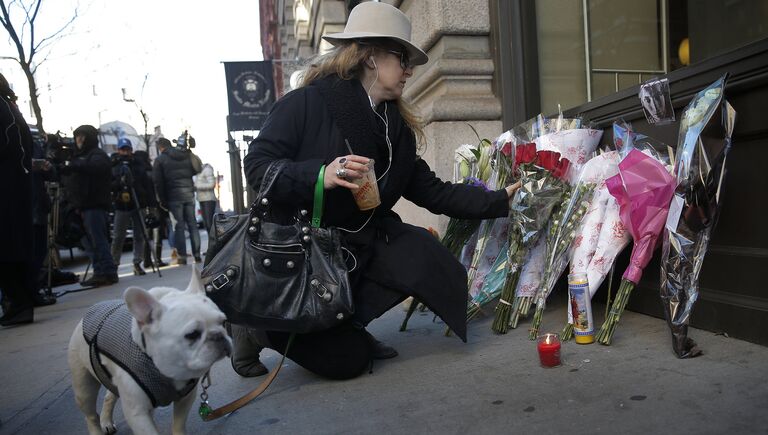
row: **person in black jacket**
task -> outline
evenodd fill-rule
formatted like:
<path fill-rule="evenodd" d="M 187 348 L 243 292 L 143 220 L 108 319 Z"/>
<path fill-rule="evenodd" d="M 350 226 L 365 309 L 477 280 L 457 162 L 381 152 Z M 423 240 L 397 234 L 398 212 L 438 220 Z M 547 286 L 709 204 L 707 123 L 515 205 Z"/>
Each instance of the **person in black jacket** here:
<path fill-rule="evenodd" d="M 392 208 L 399 199 L 404 198 L 434 213 L 459 218 L 494 218 L 507 216 L 513 187 L 490 192 L 474 187 L 441 181 L 417 153 L 417 138 L 422 139 L 422 129 L 415 114 L 401 98 L 404 86 L 413 73 L 413 66 L 427 63 L 427 55 L 410 42 L 410 21 L 399 9 L 385 3 L 364 1 L 353 9 L 343 33 L 323 36 L 336 48 L 314 60 L 304 73 L 301 87 L 287 94 L 274 105 L 258 136 L 250 145 L 244 164 L 248 184 L 258 186 L 269 164 L 278 159 L 290 160 L 276 179 L 271 192 L 271 203 L 289 210 L 312 209 L 313 191 L 321 166 L 325 165 L 323 184 L 325 188 L 324 226 L 338 227 L 343 233 L 343 243 L 354 255 L 356 266 L 349 276 L 354 296 L 355 314 L 348 322 L 326 331 L 296 335 L 288 356 L 300 365 L 322 376 L 338 379 L 355 377 L 367 369 L 371 360 L 395 357 L 397 351 L 373 338 L 364 327 L 409 296 L 414 296 L 439 315 L 461 339 L 466 340 L 467 280 L 466 270 L 429 231 L 402 222 Z M 257 331 L 243 334 L 236 325 L 233 329 L 235 344 L 233 364 L 241 374 L 249 375 L 249 365 L 239 356 L 249 352 L 251 364 L 255 361 L 249 347 L 267 346 L 283 353 L 289 337 L 287 332 Z M 362 177 L 370 159 L 374 159 L 381 204 L 373 210 L 361 211 L 352 197 L 358 186 L 351 181 Z"/>
<path fill-rule="evenodd" d="M 167 212 L 160 209 L 157 205 L 157 197 L 153 180 L 153 168 L 148 152 L 143 150 L 136 150 L 133 154 L 134 159 L 142 163 L 145 169 L 146 178 L 150 180 L 149 189 L 149 200 L 151 205 L 145 218 L 146 226 L 148 232 L 148 236 L 152 238 L 153 243 L 146 245 L 144 256 L 144 267 L 147 268 L 154 266 L 163 267 L 168 265 L 162 261 L 162 240 L 167 231 L 163 224 L 167 220 Z M 154 259 L 151 250 L 154 246 Z"/>
<path fill-rule="evenodd" d="M 197 174 L 201 168 L 196 168 L 191 151 L 172 146 L 169 140 L 161 137 L 157 142 L 158 150 L 160 154 L 155 160 L 153 170 L 153 179 L 161 208 L 168 210 L 176 220 L 173 245 L 178 251 L 177 264 L 186 264 L 187 251 L 186 247 L 185 226 L 190 235 L 192 252 L 195 262 L 201 262 L 200 247 L 200 237 L 195 214 L 195 204 L 193 176 Z"/>
<path fill-rule="evenodd" d="M 111 206 L 111 163 L 108 155 L 98 147 L 98 130 L 90 125 L 83 125 L 74 130 L 76 150 L 73 159 L 64 163 L 60 168 L 64 190 L 71 206 L 75 208 L 81 216 L 86 233 L 84 242 L 93 264 L 94 274 L 90 279 L 80 282 L 84 286 L 100 286 L 118 283 L 117 268 L 110 254 L 108 238 L 108 211 Z"/>
<path fill-rule="evenodd" d="M 133 269 L 134 275 L 145 275 L 146 273 L 140 265 L 145 258 L 145 243 L 143 221 L 145 215 L 144 208 L 155 205 L 154 191 L 151 180 L 148 176 L 143 162 L 135 158 L 133 154 L 133 146 L 128 138 L 119 138 L 117 154 L 113 155 L 112 180 L 112 187 L 114 211 L 113 236 L 111 248 L 111 254 L 115 264 L 119 265 L 128 225 L 132 224 L 133 234 Z"/>
<path fill-rule="evenodd" d="M 0 185 L 5 186 L 4 207 L 0 207 L 0 238 L 2 245 L 0 252 L 0 289 L 3 295 L 4 308 L 3 315 L 0 319 L 0 325 L 8 326 L 34 322 L 33 296 L 35 289 L 31 279 L 34 259 L 33 246 L 32 166 L 31 162 L 33 147 L 31 132 L 16 104 L 16 96 L 4 76 L 0 73 Z"/>

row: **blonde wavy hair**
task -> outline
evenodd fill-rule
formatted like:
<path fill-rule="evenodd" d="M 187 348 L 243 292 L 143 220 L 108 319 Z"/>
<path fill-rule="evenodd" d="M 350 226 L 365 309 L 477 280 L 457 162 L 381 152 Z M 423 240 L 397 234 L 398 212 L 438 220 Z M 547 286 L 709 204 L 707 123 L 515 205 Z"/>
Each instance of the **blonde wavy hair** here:
<path fill-rule="evenodd" d="M 363 72 L 363 64 L 366 59 L 373 55 L 376 49 L 390 49 L 404 50 L 402 46 L 384 38 L 373 38 L 363 43 L 352 40 L 348 43 L 340 44 L 327 53 L 316 56 L 302 72 L 299 87 L 307 86 L 317 80 L 334 74 L 343 80 L 360 79 Z M 424 126 L 422 118 L 418 114 L 418 108 L 401 98 L 397 98 L 396 103 L 399 111 L 405 122 L 415 135 L 418 153 L 422 153 L 425 143 Z"/>

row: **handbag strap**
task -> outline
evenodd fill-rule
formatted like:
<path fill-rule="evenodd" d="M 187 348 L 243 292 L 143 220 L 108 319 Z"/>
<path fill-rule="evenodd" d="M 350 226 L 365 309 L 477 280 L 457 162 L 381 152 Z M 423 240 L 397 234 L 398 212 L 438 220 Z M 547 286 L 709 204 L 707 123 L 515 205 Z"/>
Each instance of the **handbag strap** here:
<path fill-rule="evenodd" d="M 202 409 L 203 404 L 201 404 L 201 410 L 199 413 L 202 419 L 207 422 L 214 420 L 231 413 L 241 408 L 262 394 L 267 389 L 277 376 L 282 366 L 296 334 L 291 333 L 280 361 L 276 368 L 272 370 L 266 379 L 252 391 L 237 399 L 229 403 L 214 410 L 203 412 Z M 206 394 L 204 389 L 204 394 Z"/>
<path fill-rule="evenodd" d="M 321 165 L 319 173 L 315 186 L 314 195 L 313 211 L 311 223 L 312 227 L 319 228 L 321 224 L 324 204 L 324 176 L 326 165 Z"/>
<path fill-rule="evenodd" d="M 262 203 L 262 199 L 266 198 L 273 186 L 278 175 L 285 166 L 288 161 L 286 159 L 273 161 L 267 168 L 261 182 L 254 206 L 267 205 Z"/>

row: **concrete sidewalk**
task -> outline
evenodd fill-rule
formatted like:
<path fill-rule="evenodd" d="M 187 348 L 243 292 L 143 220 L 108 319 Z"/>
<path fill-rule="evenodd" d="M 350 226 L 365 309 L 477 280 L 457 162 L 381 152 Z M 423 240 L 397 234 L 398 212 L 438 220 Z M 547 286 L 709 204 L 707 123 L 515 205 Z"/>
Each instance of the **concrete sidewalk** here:
<path fill-rule="evenodd" d="M 188 432 L 208 434 L 282 433 L 289 434 L 383 433 L 526 433 L 549 434 L 574 433 L 628 433 L 713 434 L 768 433 L 768 348 L 694 329 L 689 332 L 704 351 L 703 357 L 679 361 L 672 353 L 669 333 L 663 320 L 628 312 L 623 316 L 612 346 L 565 344 L 562 351 L 564 366 L 547 370 L 538 365 L 535 343 L 528 340 L 527 321 L 503 337 L 490 332 L 491 318 L 471 323 L 468 343 L 443 335 L 444 326 L 429 313 L 416 312 L 406 333 L 397 331 L 405 313 L 397 307 L 370 325 L 371 333 L 400 350 L 399 358 L 375 362 L 372 373 L 344 382 L 322 380 L 289 361 L 268 391 L 260 398 L 230 416 L 205 424 L 196 415 L 197 402 L 188 420 Z M 192 265 L 164 268 L 162 279 L 151 273 L 142 277 L 122 276 L 118 285 L 62 295 L 57 304 L 36 310 L 35 324 L 0 329 L 0 434 L 85 434 L 84 419 L 75 405 L 66 359 L 67 344 L 73 329 L 91 303 L 120 296 L 124 288 L 133 285 L 149 288 L 158 284 L 186 288 Z M 262 379 L 242 379 L 234 373 L 227 359 L 214 365 L 210 395 L 211 406 L 219 406 L 253 389 Z M 564 303 L 556 300 L 546 311 L 542 331 L 560 331 L 564 317 Z M 155 414 L 161 433 L 170 434 L 171 408 L 163 408 Z M 119 433 L 130 433 L 118 405 L 115 418 Z M 271 368 L 279 361 L 276 353 L 264 351 L 262 361 Z M 55 290 L 77 289 L 73 285 Z M 595 305 L 596 314 L 605 308 Z"/>

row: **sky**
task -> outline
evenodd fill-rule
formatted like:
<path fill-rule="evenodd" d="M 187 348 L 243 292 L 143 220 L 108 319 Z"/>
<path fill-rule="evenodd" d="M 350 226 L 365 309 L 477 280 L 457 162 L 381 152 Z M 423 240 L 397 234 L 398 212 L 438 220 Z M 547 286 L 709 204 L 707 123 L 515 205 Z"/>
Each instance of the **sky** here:
<path fill-rule="evenodd" d="M 139 107 L 148 115 L 148 128 L 150 135 L 158 124 L 166 138 L 177 138 L 186 128 L 196 140 L 195 154 L 224 176 L 220 198 L 223 210 L 232 207 L 226 124 L 227 100 L 223 61 L 261 61 L 258 0 L 225 0 L 217 2 L 170 0 L 49 0 L 42 3 L 36 27 L 37 38 L 51 34 L 70 19 L 77 4 L 79 13 L 67 35 L 51 45 L 47 58 L 40 66 L 36 75 L 46 133 L 59 131 L 69 136 L 76 127 L 83 124 L 97 125 L 117 120 L 129 123 L 140 134 L 144 134 L 144 124 Z M 33 123 L 26 81 L 19 65 L 14 61 L 0 59 L 0 71 L 8 78 L 19 98 L 20 107 L 28 122 Z M 0 28 L 0 56 L 16 56 L 17 52 L 4 30 Z M 135 103 L 124 101 L 123 88 L 127 99 L 134 99 Z M 244 149 L 248 146 L 241 141 L 240 146 Z"/>

